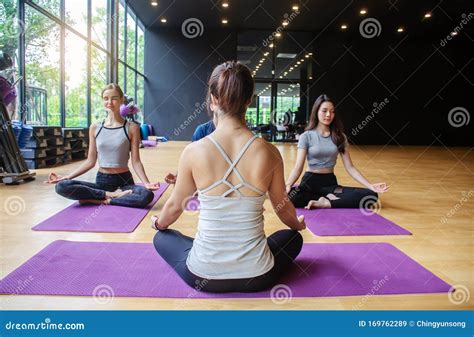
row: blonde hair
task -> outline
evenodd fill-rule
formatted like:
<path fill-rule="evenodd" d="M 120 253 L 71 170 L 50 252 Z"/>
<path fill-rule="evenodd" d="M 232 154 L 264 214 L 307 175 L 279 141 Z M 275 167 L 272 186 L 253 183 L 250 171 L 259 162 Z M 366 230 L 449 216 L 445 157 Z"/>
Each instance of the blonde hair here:
<path fill-rule="evenodd" d="M 101 96 L 103 96 L 103 95 L 106 90 L 111 90 L 109 89 L 116 90 L 119 94 L 120 98 L 123 98 L 124 96 L 124 94 L 120 86 L 114 83 L 109 83 L 102 91 Z"/>

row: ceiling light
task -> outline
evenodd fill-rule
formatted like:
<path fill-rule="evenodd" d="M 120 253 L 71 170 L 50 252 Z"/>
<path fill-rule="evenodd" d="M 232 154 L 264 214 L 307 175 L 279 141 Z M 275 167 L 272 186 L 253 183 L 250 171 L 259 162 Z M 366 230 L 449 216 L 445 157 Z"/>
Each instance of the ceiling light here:
<path fill-rule="evenodd" d="M 284 26 L 286 26 L 290 23 L 289 22 L 285 20 L 285 21 L 282 22 L 283 27 Z"/>
<path fill-rule="evenodd" d="M 270 48 L 273 48 L 274 46 L 273 42 L 272 44 L 269 45 Z"/>
<path fill-rule="evenodd" d="M 403 33 L 404 29 L 405 28 L 401 27 L 397 29 L 397 32 L 401 33 L 402 31 Z"/>
<path fill-rule="evenodd" d="M 449 34 L 452 36 L 456 36 L 458 33 L 455 31 L 454 31 Z"/>
<path fill-rule="evenodd" d="M 430 18 L 431 17 L 431 13 L 427 13 L 423 16 L 426 18 Z"/>
<path fill-rule="evenodd" d="M 304 56 L 306 57 L 304 58 L 309 58 L 309 54 L 308 54 Z"/>
<path fill-rule="evenodd" d="M 163 23 L 166 23 L 167 21 L 167 19 L 165 18 L 161 18 L 161 20 L 159 20 Z"/>
<path fill-rule="evenodd" d="M 280 34 L 279 32 L 274 35 L 277 37 L 281 37 L 281 32 Z"/>
<path fill-rule="evenodd" d="M 313 53 L 311 52 L 309 52 L 308 55 L 313 55 Z"/>
<path fill-rule="evenodd" d="M 228 20 L 226 19 L 222 19 L 222 23 L 224 24 L 227 24 L 228 22 Z"/>
<path fill-rule="evenodd" d="M 297 5 L 293 5 L 292 8 L 292 10 L 296 11 L 299 10 L 299 6 Z"/>
<path fill-rule="evenodd" d="M 152 1 L 151 4 L 153 6 L 158 6 L 158 2 L 156 1 Z"/>
<path fill-rule="evenodd" d="M 225 2 L 223 2 L 222 5 L 222 7 L 226 8 L 229 7 L 229 3 Z"/>
<path fill-rule="evenodd" d="M 264 56 L 268 56 L 269 54 L 269 52 L 265 52 L 264 55 Z"/>
<path fill-rule="evenodd" d="M 299 61 L 297 62 L 298 66 L 301 62 Z"/>
<path fill-rule="evenodd" d="M 342 24 L 344 25 L 341 25 L 341 29 L 345 30 L 345 28 L 346 30 L 348 26 L 346 24 Z"/>
<path fill-rule="evenodd" d="M 361 15 L 363 15 L 367 14 L 367 10 L 365 9 L 361 9 L 360 12 Z"/>

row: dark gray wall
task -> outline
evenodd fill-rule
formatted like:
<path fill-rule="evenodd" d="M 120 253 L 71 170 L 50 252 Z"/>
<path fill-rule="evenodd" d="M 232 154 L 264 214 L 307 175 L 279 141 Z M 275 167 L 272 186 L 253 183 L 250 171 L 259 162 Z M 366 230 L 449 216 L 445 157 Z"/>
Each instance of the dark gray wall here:
<path fill-rule="evenodd" d="M 358 144 L 379 144 L 473 146 L 474 142 L 472 121 L 464 126 L 455 127 L 449 123 L 448 116 L 451 109 L 462 106 L 468 113 L 461 111 L 457 118 L 453 116 L 453 124 L 463 124 L 461 117 L 466 121 L 474 111 L 472 100 L 474 77 L 472 60 L 473 52 L 466 47 L 473 44 L 462 33 L 447 43 L 441 43 L 441 38 L 446 37 L 446 32 L 431 36 L 401 35 L 391 39 L 365 39 L 358 34 L 350 35 L 344 40 L 337 36 L 328 35 L 316 41 L 314 45 L 316 59 L 319 64 L 313 64 L 316 83 L 310 88 L 310 103 L 319 95 L 325 93 L 334 99 L 337 105 L 337 111 L 342 117 L 347 134 L 351 142 Z M 381 109 L 377 109 L 372 113 L 375 104 L 388 100 Z"/>
<path fill-rule="evenodd" d="M 443 45 L 439 42 L 447 35 L 441 32 L 431 36 L 417 35 L 394 35 L 391 39 L 385 38 L 364 39 L 357 33 L 341 39 L 341 35 L 325 34 L 315 40 L 312 47 L 316 61 L 313 65 L 315 79 L 309 93 L 310 107 L 319 94 L 326 93 L 336 101 L 338 112 L 342 117 L 349 140 L 356 144 L 380 144 L 470 146 L 474 145 L 473 128 L 474 122 L 458 127 L 452 126 L 448 120 L 449 111 L 456 107 L 466 108 L 468 115 L 461 111 L 467 119 L 474 110 L 472 100 L 473 74 L 472 43 L 463 33 Z M 198 38 L 188 39 L 182 35 L 181 30 L 159 29 L 146 32 L 146 60 L 145 71 L 148 77 L 145 87 L 145 121 L 153 125 L 158 135 L 163 135 L 175 140 L 190 140 L 196 126 L 208 120 L 207 111 L 202 107 L 205 97 L 207 79 L 214 66 L 227 59 L 236 59 L 237 33 L 229 30 L 206 31 Z M 389 101 L 367 121 L 374 108 L 374 103 Z"/>
<path fill-rule="evenodd" d="M 202 35 L 193 39 L 189 39 L 182 35 L 181 30 L 160 28 L 159 30 L 150 30 L 146 32 L 145 65 L 145 72 L 147 76 L 145 87 L 145 122 L 153 125 L 156 135 L 165 136 L 173 140 L 190 140 L 197 125 L 210 120 L 205 107 L 206 84 L 209 76 L 215 65 L 236 57 L 237 34 L 230 30 L 204 30 Z"/>

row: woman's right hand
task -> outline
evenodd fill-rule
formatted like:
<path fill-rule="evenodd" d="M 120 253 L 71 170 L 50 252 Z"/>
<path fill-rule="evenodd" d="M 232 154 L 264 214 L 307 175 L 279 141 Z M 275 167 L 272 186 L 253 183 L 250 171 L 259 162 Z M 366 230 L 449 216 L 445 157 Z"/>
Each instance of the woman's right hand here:
<path fill-rule="evenodd" d="M 302 230 L 306 229 L 305 218 L 304 220 L 304 215 L 301 215 L 297 217 L 300 227 L 298 230 Z"/>
<path fill-rule="evenodd" d="M 51 172 L 48 176 L 48 181 L 45 183 L 54 184 L 55 184 L 61 181 L 69 179 L 66 177 L 60 176 L 53 172 Z"/>

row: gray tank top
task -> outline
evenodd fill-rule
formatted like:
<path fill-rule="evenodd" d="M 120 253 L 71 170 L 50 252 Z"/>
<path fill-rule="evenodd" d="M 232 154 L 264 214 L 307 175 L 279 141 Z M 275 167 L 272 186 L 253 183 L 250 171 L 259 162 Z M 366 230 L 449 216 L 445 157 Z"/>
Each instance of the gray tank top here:
<path fill-rule="evenodd" d="M 124 126 L 113 128 L 104 127 L 104 122 L 97 124 L 97 129 L 95 137 L 96 139 L 96 146 L 99 166 L 105 168 L 121 168 L 128 167 L 128 163 L 130 155 L 131 143 L 128 134 L 129 123 L 125 120 Z"/>

